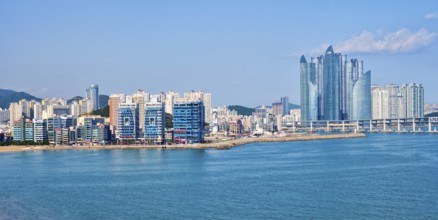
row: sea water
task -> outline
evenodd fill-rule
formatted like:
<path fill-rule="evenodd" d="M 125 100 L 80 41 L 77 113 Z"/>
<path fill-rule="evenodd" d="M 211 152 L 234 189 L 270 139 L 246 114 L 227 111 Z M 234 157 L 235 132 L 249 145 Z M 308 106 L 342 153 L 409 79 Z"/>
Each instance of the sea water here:
<path fill-rule="evenodd" d="M 254 143 L 226 150 L 74 150 L 7 153 L 0 154 L 0 219 L 295 219 L 382 219 L 438 219 L 438 134 L 370 134 L 365 138 L 308 141 L 281 143 Z"/>

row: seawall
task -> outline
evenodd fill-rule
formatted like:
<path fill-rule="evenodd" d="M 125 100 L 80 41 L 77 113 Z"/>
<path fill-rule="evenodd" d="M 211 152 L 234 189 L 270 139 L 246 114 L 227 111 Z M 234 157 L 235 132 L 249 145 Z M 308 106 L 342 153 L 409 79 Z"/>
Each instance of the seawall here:
<path fill-rule="evenodd" d="M 323 140 L 332 139 L 355 138 L 359 138 L 367 136 L 362 133 L 348 133 L 346 134 L 338 134 L 320 135 L 316 134 L 295 136 L 285 137 L 273 137 L 251 138 L 245 138 L 233 140 L 212 143 L 176 145 L 107 145 L 103 146 L 99 145 L 88 146 L 8 146 L 0 147 L 0 153 L 11 152 L 36 151 L 41 150 L 91 150 L 89 149 L 98 150 L 106 150 L 129 149 L 227 149 L 243 145 L 252 143 L 269 142 L 287 142 L 300 141 Z"/>

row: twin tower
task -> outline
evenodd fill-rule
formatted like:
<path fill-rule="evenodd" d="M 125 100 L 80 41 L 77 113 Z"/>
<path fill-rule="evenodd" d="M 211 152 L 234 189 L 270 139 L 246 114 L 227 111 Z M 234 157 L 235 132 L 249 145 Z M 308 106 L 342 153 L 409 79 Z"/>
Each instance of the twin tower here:
<path fill-rule="evenodd" d="M 329 46 L 325 54 L 315 58 L 312 57 L 309 63 L 303 54 L 301 58 L 300 65 L 301 121 L 327 120 L 367 120 L 371 119 L 371 71 L 363 72 L 363 62 L 356 59 L 347 60 L 347 56 L 339 53 L 334 53 L 332 46 Z"/>

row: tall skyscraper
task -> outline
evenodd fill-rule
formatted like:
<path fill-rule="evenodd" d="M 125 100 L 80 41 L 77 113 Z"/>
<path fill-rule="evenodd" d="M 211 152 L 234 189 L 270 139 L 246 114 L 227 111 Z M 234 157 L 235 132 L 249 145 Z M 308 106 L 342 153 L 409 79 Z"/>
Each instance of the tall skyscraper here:
<path fill-rule="evenodd" d="M 93 104 L 93 109 L 94 111 L 99 109 L 99 89 L 98 84 L 93 84 L 95 85 L 90 85 L 90 86 L 86 91 L 86 98 L 91 99 Z"/>
<path fill-rule="evenodd" d="M 301 103 L 301 120 L 305 121 L 320 120 L 346 120 L 371 119 L 371 71 L 363 73 L 363 62 L 356 59 L 347 60 L 347 56 L 339 53 L 335 53 L 332 46 L 328 46 L 324 56 L 320 56 L 316 58 L 312 58 L 309 64 L 303 55 L 300 60 L 300 81 Z"/>
<path fill-rule="evenodd" d="M 354 83 L 353 89 L 352 110 L 352 114 L 350 118 L 352 120 L 366 120 L 371 119 L 371 73 L 372 72 L 368 71 L 365 73 L 358 77 L 360 78 Z"/>
<path fill-rule="evenodd" d="M 289 100 L 288 96 L 283 97 L 281 98 L 282 108 L 282 115 L 284 116 L 289 114 Z"/>
<path fill-rule="evenodd" d="M 300 94 L 301 102 L 301 117 L 303 121 L 309 121 L 318 120 L 318 86 L 316 80 L 315 63 L 308 63 L 303 54 L 301 58 L 300 65 L 301 74 L 300 75 L 300 90 L 301 96 Z"/>
<path fill-rule="evenodd" d="M 334 53 L 332 46 L 328 46 L 330 47 L 326 50 L 325 57 L 323 67 L 323 77 L 324 81 L 323 100 L 324 103 L 323 112 L 321 119 L 326 120 L 337 120 L 341 119 L 341 102 L 340 97 L 341 93 L 341 83 L 340 79 L 341 75 L 341 55 Z"/>

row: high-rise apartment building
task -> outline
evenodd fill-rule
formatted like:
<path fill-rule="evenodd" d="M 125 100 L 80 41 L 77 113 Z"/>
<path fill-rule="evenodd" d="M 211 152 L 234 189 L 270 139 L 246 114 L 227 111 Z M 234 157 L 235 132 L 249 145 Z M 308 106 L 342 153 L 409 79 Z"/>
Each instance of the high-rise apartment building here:
<path fill-rule="evenodd" d="M 121 139 L 127 139 L 134 140 L 138 138 L 140 133 L 138 104 L 136 103 L 120 103 L 119 106 L 118 113 L 119 111 L 118 122 L 117 130 L 118 132 L 118 137 Z"/>
<path fill-rule="evenodd" d="M 166 113 L 173 115 L 173 108 L 174 100 L 177 98 L 179 98 L 179 94 L 172 91 L 169 91 L 166 95 L 165 105 L 165 109 Z"/>
<path fill-rule="evenodd" d="M 409 83 L 411 84 L 406 85 L 402 85 L 402 87 L 406 87 L 406 116 L 407 118 L 411 118 L 424 117 L 424 89 L 421 84 Z"/>
<path fill-rule="evenodd" d="M 390 84 L 383 87 L 381 86 L 373 85 L 372 90 L 372 119 L 385 119 L 408 118 L 413 118 L 424 117 L 424 89 L 421 84 L 412 83 L 407 85 L 405 84 L 400 87 L 398 85 Z"/>
<path fill-rule="evenodd" d="M 23 117 L 21 117 L 14 125 L 12 131 L 13 129 L 13 140 L 16 141 L 33 141 L 34 139 L 34 130 L 32 121 Z"/>
<path fill-rule="evenodd" d="M 381 119 L 388 118 L 388 105 L 384 103 L 388 103 L 388 91 L 386 90 L 382 87 L 376 85 L 372 85 L 372 118 L 375 119 Z"/>
<path fill-rule="evenodd" d="M 70 113 L 72 116 L 79 117 L 81 114 L 81 107 L 79 103 L 80 102 L 74 101 L 70 104 Z"/>
<path fill-rule="evenodd" d="M 10 113 L 8 109 L 1 109 L 0 107 L 0 124 L 2 124 L 8 122 L 10 118 Z"/>
<path fill-rule="evenodd" d="M 159 143 L 163 143 L 165 140 L 165 103 L 161 102 L 150 102 L 145 104 L 145 109 L 144 136 L 145 140 L 152 142 Z"/>
<path fill-rule="evenodd" d="M 125 103 L 125 94 L 111 94 L 109 98 L 109 108 L 110 124 L 116 127 L 118 126 L 118 117 L 119 111 L 118 111 L 120 102 L 121 103 Z"/>
<path fill-rule="evenodd" d="M 80 109 L 80 113 L 81 115 L 86 114 L 88 114 L 92 112 L 94 108 L 94 102 L 93 100 L 89 98 L 84 98 L 86 99 L 83 99 L 79 101 Z"/>
<path fill-rule="evenodd" d="M 385 88 L 387 92 L 387 100 L 388 104 L 387 109 L 387 118 L 391 118 L 390 119 L 399 117 L 399 86 L 394 84 L 388 84 L 390 85 L 386 85 Z"/>
<path fill-rule="evenodd" d="M 178 143 L 199 143 L 203 142 L 204 138 L 204 125 L 205 121 L 204 110 L 204 106 L 202 101 L 187 101 L 183 100 L 179 101 L 177 100 L 174 105 L 173 125 L 174 127 L 174 141 Z"/>
<path fill-rule="evenodd" d="M 204 106 L 204 111 L 205 122 L 210 123 L 212 119 L 211 117 L 212 113 L 211 94 L 212 93 L 208 93 L 201 91 L 197 92 L 193 91 L 188 91 L 190 92 L 184 93 L 184 98 L 187 100 L 196 102 L 197 101 L 202 101 Z"/>
<path fill-rule="evenodd" d="M 9 108 L 10 118 L 10 126 L 13 127 L 16 121 L 20 120 L 23 115 L 22 106 L 18 103 L 11 103 Z"/>
<path fill-rule="evenodd" d="M 83 120 L 82 136 L 82 140 L 87 143 L 98 142 L 99 142 L 98 137 L 98 125 L 100 124 L 104 124 L 104 118 L 100 117 L 84 117 Z"/>
<path fill-rule="evenodd" d="M 46 120 L 36 119 L 33 120 L 34 132 L 34 139 L 33 137 L 34 142 L 42 142 L 47 141 L 47 127 Z"/>
<path fill-rule="evenodd" d="M 92 100 L 93 110 L 98 110 L 100 108 L 99 103 L 99 89 L 98 84 L 93 84 L 95 85 L 89 85 L 91 86 L 87 88 L 86 93 L 86 98 Z"/>
<path fill-rule="evenodd" d="M 207 123 L 211 123 L 212 119 L 212 106 L 211 97 L 211 93 L 203 93 L 203 102 L 205 109 L 204 107 L 205 115 L 205 122 Z"/>
<path fill-rule="evenodd" d="M 325 56 L 314 58 L 309 62 L 302 56 L 300 62 L 300 81 L 301 103 L 301 118 L 303 121 L 322 120 L 346 120 L 371 119 L 371 71 L 363 73 L 363 62 L 356 59 L 347 60 L 347 55 L 342 56 L 340 53 L 335 53 L 331 45 L 326 51 Z"/>
<path fill-rule="evenodd" d="M 35 119 L 40 120 L 38 119 L 43 119 L 43 105 L 42 107 L 41 103 L 35 103 L 33 106 L 33 117 L 34 115 L 33 119 Z"/>
<path fill-rule="evenodd" d="M 272 103 L 272 114 L 275 115 L 282 115 L 283 113 L 283 104 L 280 102 L 274 102 L 276 103 Z"/>
<path fill-rule="evenodd" d="M 143 131 L 145 119 L 145 109 L 146 97 L 146 93 L 142 90 L 138 90 L 137 92 L 132 95 L 132 102 L 134 103 L 138 103 L 139 113 L 139 119 L 140 127 L 141 131 Z"/>

